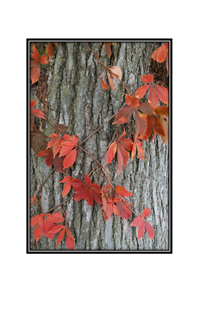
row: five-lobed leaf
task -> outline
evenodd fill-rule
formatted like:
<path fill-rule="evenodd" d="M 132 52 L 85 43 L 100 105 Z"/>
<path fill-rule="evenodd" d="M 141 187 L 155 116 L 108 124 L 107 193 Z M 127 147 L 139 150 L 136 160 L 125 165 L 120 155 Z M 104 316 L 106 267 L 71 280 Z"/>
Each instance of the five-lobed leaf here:
<path fill-rule="evenodd" d="M 151 214 L 151 210 L 149 208 L 145 208 L 142 215 L 140 215 L 134 219 L 130 225 L 130 226 L 139 227 L 138 230 L 138 240 L 141 239 L 146 229 L 147 234 L 149 238 L 153 239 L 155 233 L 153 227 L 144 219 Z"/>

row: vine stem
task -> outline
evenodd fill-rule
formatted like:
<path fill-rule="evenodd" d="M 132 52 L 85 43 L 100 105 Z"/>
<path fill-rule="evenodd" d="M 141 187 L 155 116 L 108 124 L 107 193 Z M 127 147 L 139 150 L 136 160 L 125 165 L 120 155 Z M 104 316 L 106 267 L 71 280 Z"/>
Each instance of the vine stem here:
<path fill-rule="evenodd" d="M 71 201 L 71 199 L 74 194 L 74 192 L 69 198 L 59 204 L 54 207 L 53 207 L 46 212 L 45 214 L 46 214 L 55 209 L 58 207 L 62 207 L 61 208 L 63 207 L 61 205 L 69 201 L 70 199 Z"/>
<path fill-rule="evenodd" d="M 40 187 L 38 191 L 35 196 L 37 198 L 39 193 L 40 193 L 41 190 L 44 185 L 50 176 L 55 170 L 54 168 L 47 177 Z"/>

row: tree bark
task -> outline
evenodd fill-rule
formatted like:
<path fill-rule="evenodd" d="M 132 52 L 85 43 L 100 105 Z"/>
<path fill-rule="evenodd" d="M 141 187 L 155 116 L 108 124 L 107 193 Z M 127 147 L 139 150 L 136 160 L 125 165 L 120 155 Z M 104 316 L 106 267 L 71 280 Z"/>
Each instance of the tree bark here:
<path fill-rule="evenodd" d="M 137 242 L 137 229 L 129 225 L 135 217 L 132 213 L 130 220 L 125 220 L 112 214 L 110 222 L 105 220 L 102 214 L 101 206 L 96 203 L 91 208 L 84 199 L 78 202 L 73 199 L 63 204 L 68 226 L 75 240 L 75 250 L 169 250 L 168 166 L 168 148 L 157 134 L 153 142 L 144 141 L 145 161 L 134 157 L 133 162 L 129 160 L 126 168 L 118 177 L 117 172 L 117 159 L 107 166 L 114 185 L 121 185 L 135 194 L 128 199 L 141 214 L 145 206 L 151 209 L 152 213 L 146 220 L 155 228 L 155 235 L 152 241 L 146 234 Z M 38 83 L 31 87 L 31 100 L 37 99 L 40 107 L 52 122 L 56 119 L 67 127 L 70 134 L 77 134 L 81 142 L 121 108 L 125 101 L 126 90 L 117 79 L 114 79 L 115 91 L 102 89 L 100 78 L 104 70 L 98 63 L 93 54 L 88 49 L 84 42 L 76 42 L 74 43 L 58 43 L 58 49 L 54 53 L 49 64 L 45 66 L 41 73 Z M 145 73 L 145 68 L 151 47 L 153 43 L 130 43 L 116 43 L 112 48 L 111 59 L 107 56 L 103 43 L 88 43 L 91 49 L 99 55 L 99 59 L 108 66 L 113 65 L 119 66 L 123 72 L 122 81 L 133 94 L 142 83 L 140 76 Z M 62 199 L 63 183 L 59 183 L 65 176 L 55 170 L 44 185 L 40 194 L 44 212 L 64 201 L 71 193 Z M 81 146 L 98 159 L 102 156 L 112 137 L 118 125 L 113 125 L 114 118 Z M 30 169 L 31 197 L 35 194 L 54 167 L 46 167 L 44 158 L 36 157 L 34 152 L 31 148 L 31 165 Z M 92 170 L 96 164 L 86 153 L 81 152 L 72 168 L 68 170 L 71 176 L 84 181 L 84 175 Z M 31 241 L 33 250 L 55 250 L 56 236 L 51 240 L 43 236 L 36 244 L 33 238 L 33 228 L 31 228 Z M 45 134 L 49 135 L 52 131 L 44 131 L 52 128 L 51 124 L 47 121 L 39 119 L 35 122 Z M 41 207 L 37 208 L 33 205 L 30 213 L 38 214 L 42 213 Z M 56 249 L 68 251 L 64 239 Z M 93 174 L 93 182 L 98 184 L 100 172 Z M 127 133 L 126 137 L 131 138 L 129 124 L 124 124 Z M 106 153 L 101 161 L 102 166 L 106 162 Z M 101 173 L 101 182 L 108 183 Z M 134 116 L 131 121 L 131 125 L 134 129 Z M 106 72 L 103 79 L 108 83 Z M 120 125 L 119 134 L 124 130 Z M 55 210 L 62 212 L 59 207 Z"/>

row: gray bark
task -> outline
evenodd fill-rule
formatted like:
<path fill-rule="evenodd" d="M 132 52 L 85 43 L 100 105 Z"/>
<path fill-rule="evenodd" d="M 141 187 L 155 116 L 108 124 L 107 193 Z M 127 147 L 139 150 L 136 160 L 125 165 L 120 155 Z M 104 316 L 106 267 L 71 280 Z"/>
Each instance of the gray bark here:
<path fill-rule="evenodd" d="M 112 215 L 110 223 L 103 218 L 101 206 L 95 203 L 93 207 L 89 206 L 85 200 L 77 202 L 72 199 L 63 205 L 69 228 L 75 240 L 75 250 L 169 250 L 169 230 L 168 185 L 168 150 L 158 134 L 153 142 L 144 141 L 145 161 L 135 158 L 130 163 L 130 158 L 126 168 L 118 177 L 117 172 L 117 160 L 113 161 L 111 165 L 107 166 L 113 180 L 113 185 L 121 185 L 135 194 L 128 199 L 141 213 L 145 207 L 151 208 L 152 213 L 146 220 L 155 228 L 155 235 L 154 240 L 149 239 L 146 234 L 137 242 L 137 229 L 129 225 L 135 217 L 132 213 L 130 220 L 125 220 Z M 43 78 L 47 79 L 46 97 L 40 102 L 41 110 L 45 108 L 45 112 L 50 119 L 57 119 L 59 123 L 66 125 L 70 134 L 77 134 L 81 142 L 91 133 L 122 107 L 125 100 L 126 91 L 117 79 L 114 80 L 116 91 L 102 89 L 100 77 L 104 70 L 97 62 L 93 55 L 88 49 L 84 43 L 76 43 L 59 43 L 50 62 L 42 72 L 39 85 Z M 143 84 L 139 76 L 144 74 L 146 64 L 152 43 L 116 43 L 112 48 L 112 55 L 109 59 L 101 42 L 99 53 L 100 60 L 107 65 L 118 65 L 123 71 L 122 81 L 132 93 Z M 59 183 L 65 176 L 56 170 L 49 178 L 42 189 L 41 198 L 44 212 L 60 203 L 68 197 L 62 198 L 63 183 Z M 112 124 L 113 119 L 96 134 L 85 142 L 83 147 L 97 159 L 100 158 L 110 141 L 117 126 Z M 36 157 L 31 149 L 31 198 L 39 188 L 52 169 L 47 167 L 44 158 Z M 80 156 L 69 171 L 73 178 L 83 179 L 85 173 L 89 173 L 96 164 L 87 154 L 81 152 Z M 52 241 L 44 236 L 36 244 L 33 238 L 33 228 L 31 228 L 33 250 L 54 250 L 57 237 L 56 235 Z M 37 120 L 43 131 L 52 128 L 48 121 Z M 37 85 L 31 87 L 31 100 L 37 99 L 38 91 Z M 88 43 L 93 51 L 97 54 L 98 43 Z M 64 239 L 57 249 L 67 250 Z M 98 183 L 99 179 L 99 171 L 93 177 L 93 182 Z M 31 210 L 36 214 L 42 213 L 34 205 Z M 125 125 L 127 136 L 131 138 L 129 126 Z M 106 154 L 101 162 L 104 166 L 106 158 Z M 103 79 L 108 83 L 106 74 Z M 134 129 L 134 117 L 131 122 Z M 47 131 L 48 135 L 53 132 Z M 104 177 L 102 181 L 107 182 Z"/>

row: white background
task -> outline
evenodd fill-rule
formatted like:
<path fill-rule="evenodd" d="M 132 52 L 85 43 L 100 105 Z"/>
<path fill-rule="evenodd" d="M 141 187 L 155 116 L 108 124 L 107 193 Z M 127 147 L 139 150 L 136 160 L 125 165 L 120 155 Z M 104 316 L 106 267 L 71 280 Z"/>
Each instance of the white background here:
<path fill-rule="evenodd" d="M 13 319 L 49 319 L 133 319 L 198 319 L 199 315 L 198 305 L 199 297 L 199 230 L 200 226 L 199 193 L 199 111 L 200 107 L 199 98 L 200 77 L 199 10 L 197 1 L 184 2 L 174 1 L 163 2 L 157 1 L 123 1 L 119 2 L 97 1 L 75 1 L 73 7 L 71 1 L 26 2 L 21 0 L 1 3 L 0 76 L 1 96 L 0 100 L 1 116 L 1 178 L 1 233 L 1 307 L 0 311 L 2 320 Z M 26 90 L 26 38 L 173 38 L 173 254 L 139 254 L 103 254 L 50 255 L 44 254 L 26 255 Z"/>

